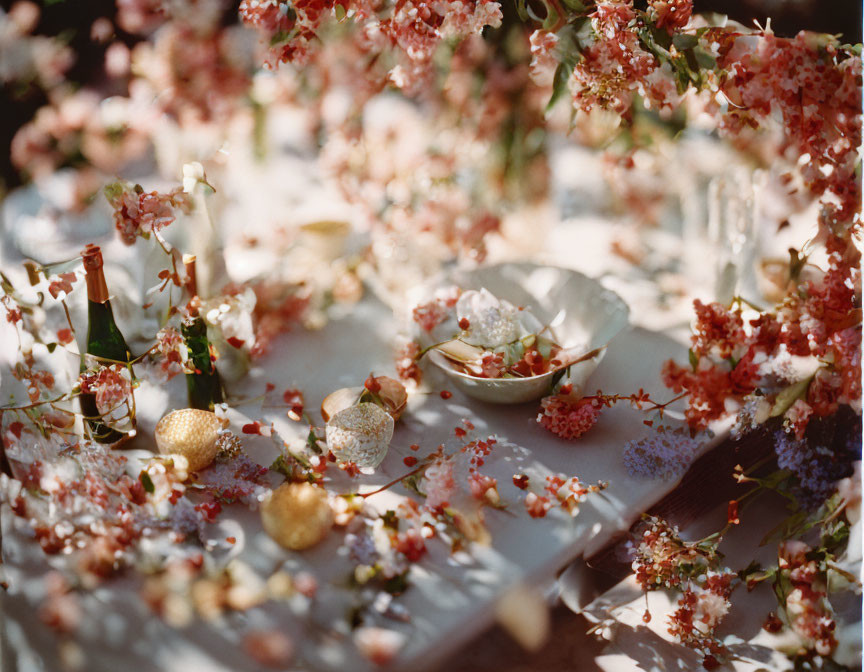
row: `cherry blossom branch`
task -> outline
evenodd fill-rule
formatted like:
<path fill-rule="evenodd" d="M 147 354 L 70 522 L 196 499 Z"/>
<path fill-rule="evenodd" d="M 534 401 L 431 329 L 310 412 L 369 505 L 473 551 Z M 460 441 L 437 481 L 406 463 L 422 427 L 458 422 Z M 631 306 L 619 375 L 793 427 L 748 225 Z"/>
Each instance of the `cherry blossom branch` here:
<path fill-rule="evenodd" d="M 364 499 L 384 491 L 398 484 L 407 478 L 416 474 L 426 469 L 429 465 L 428 463 L 424 463 L 407 473 L 368 493 L 352 493 L 353 495 L 362 497 Z"/>
<path fill-rule="evenodd" d="M 638 392 L 629 395 L 613 394 L 603 394 L 600 390 L 594 395 L 587 395 L 580 398 L 580 400 L 592 400 L 599 401 L 601 406 L 610 407 L 621 401 L 628 401 L 634 409 L 648 411 L 658 411 L 662 414 L 665 409 L 672 404 L 686 397 L 688 393 L 686 392 L 681 393 L 665 402 L 658 402 L 653 400 L 641 387 Z M 643 404 L 649 404 L 649 408 L 643 408 Z M 570 392 L 562 392 L 566 396 Z M 563 390 L 569 386 L 564 386 Z"/>

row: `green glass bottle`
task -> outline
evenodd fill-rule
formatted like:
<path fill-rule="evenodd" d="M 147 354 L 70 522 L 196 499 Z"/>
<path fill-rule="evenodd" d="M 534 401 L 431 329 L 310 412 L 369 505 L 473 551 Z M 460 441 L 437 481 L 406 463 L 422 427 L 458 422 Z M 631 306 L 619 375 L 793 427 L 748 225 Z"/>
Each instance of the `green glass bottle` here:
<path fill-rule="evenodd" d="M 82 254 L 86 276 L 88 299 L 88 327 L 86 347 L 86 353 L 95 357 L 102 365 L 113 362 L 128 363 L 134 358 L 114 319 L 104 275 L 101 248 L 91 244 L 86 247 Z M 129 417 L 131 432 L 121 432 L 100 420 L 100 414 L 97 407 L 95 393 L 80 394 L 80 406 L 95 441 L 105 444 L 117 443 L 134 435 L 135 417 Z M 87 370 L 86 358 L 82 358 L 81 371 Z"/>
<path fill-rule="evenodd" d="M 189 364 L 193 372 L 186 374 L 187 388 L 189 407 L 199 409 L 212 411 L 215 405 L 223 402 L 223 393 L 222 382 L 213 360 L 205 322 L 198 312 L 200 301 L 197 295 L 195 256 L 184 255 L 184 263 L 187 275 L 186 289 L 189 296 L 188 314 L 181 324 L 181 332 L 188 350 Z"/>
<path fill-rule="evenodd" d="M 223 395 L 221 379 L 211 357 L 209 341 L 207 335 L 206 325 L 202 317 L 195 315 L 184 320 L 181 325 L 181 330 L 188 352 L 190 366 L 195 371 L 186 374 L 189 407 L 199 409 L 212 411 L 215 405 L 223 402 Z"/>

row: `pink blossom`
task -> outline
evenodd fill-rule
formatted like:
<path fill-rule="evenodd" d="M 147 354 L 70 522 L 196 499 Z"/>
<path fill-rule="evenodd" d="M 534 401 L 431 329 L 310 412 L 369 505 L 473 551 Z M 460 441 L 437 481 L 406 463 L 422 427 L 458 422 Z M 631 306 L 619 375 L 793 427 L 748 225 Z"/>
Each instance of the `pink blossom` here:
<path fill-rule="evenodd" d="M 808 421 L 813 412 L 813 408 L 802 399 L 797 399 L 793 405 L 787 410 L 784 416 L 784 425 L 788 426 L 794 433 L 798 440 L 802 440 L 807 427 Z"/>
<path fill-rule="evenodd" d="M 416 341 L 411 340 L 406 342 L 397 352 L 395 359 L 395 366 L 398 377 L 402 382 L 416 387 L 422 381 L 422 372 L 417 361 L 422 350 Z"/>
<path fill-rule="evenodd" d="M 452 461 L 447 459 L 438 459 L 426 468 L 420 488 L 427 494 L 425 505 L 429 510 L 435 510 L 447 505 L 455 492 L 456 486 L 454 478 Z"/>
<path fill-rule="evenodd" d="M 655 21 L 657 28 L 665 28 L 670 31 L 683 29 L 688 24 L 693 12 L 693 0 L 649 0 L 650 9 Z"/>
<path fill-rule="evenodd" d="M 599 418 L 600 410 L 594 404 L 592 400 L 574 400 L 571 396 L 561 395 L 553 395 L 541 399 L 541 411 L 537 417 L 537 422 L 553 433 L 565 439 L 576 439 L 593 427 Z"/>
<path fill-rule="evenodd" d="M 404 644 L 406 636 L 397 631 L 383 628 L 362 626 L 354 630 L 353 636 L 355 644 L 362 655 L 367 659 L 377 665 L 385 665 L 393 660 Z"/>
<path fill-rule="evenodd" d="M 88 370 L 82 373 L 79 379 L 80 386 L 82 393 L 95 395 L 97 409 L 101 415 L 108 415 L 119 406 L 127 402 L 132 392 L 132 387 L 128 370 L 122 364 L 112 364 L 108 366 L 99 366 L 94 370 Z"/>
<path fill-rule="evenodd" d="M 469 474 L 469 485 L 472 496 L 480 500 L 484 499 L 489 491 L 497 489 L 497 480 L 492 477 L 480 474 L 479 472 L 474 471 Z"/>
<path fill-rule="evenodd" d="M 265 667 L 282 668 L 291 662 L 294 652 L 294 645 L 291 639 L 284 633 L 278 630 L 251 631 L 243 639 L 244 649 L 253 659 Z"/>
<path fill-rule="evenodd" d="M 169 380 L 175 376 L 185 372 L 184 363 L 188 356 L 187 350 L 182 336 L 175 328 L 167 326 L 160 329 L 156 336 L 156 350 L 161 358 L 159 368 L 164 380 Z"/>
<path fill-rule="evenodd" d="M 558 43 L 558 36 L 550 31 L 539 29 L 533 32 L 530 37 L 530 46 L 531 56 L 530 71 L 532 80 L 540 86 L 552 86 L 555 72 L 558 65 L 558 59 L 555 51 Z"/>
<path fill-rule="evenodd" d="M 417 562 L 425 555 L 427 551 L 424 539 L 419 528 L 413 527 L 397 534 L 394 546 L 396 550 L 404 555 L 409 562 Z"/>
<path fill-rule="evenodd" d="M 128 245 L 134 244 L 138 236 L 146 238 L 152 233 L 158 233 L 176 220 L 175 208 L 187 213 L 191 211 L 192 203 L 188 195 L 178 188 L 167 193 L 145 192 L 140 186 L 122 182 L 117 182 L 105 188 L 107 200 L 114 209 L 114 218 L 115 226 L 123 242 Z"/>
<path fill-rule="evenodd" d="M 539 496 L 532 492 L 528 492 L 525 497 L 524 502 L 527 513 L 533 518 L 543 518 L 552 506 L 548 498 L 543 496 Z"/>
<path fill-rule="evenodd" d="M 424 330 L 428 332 L 432 330 L 446 319 L 449 313 L 448 308 L 439 300 L 435 299 L 431 301 L 417 306 L 413 309 L 412 314 L 413 320 Z"/>

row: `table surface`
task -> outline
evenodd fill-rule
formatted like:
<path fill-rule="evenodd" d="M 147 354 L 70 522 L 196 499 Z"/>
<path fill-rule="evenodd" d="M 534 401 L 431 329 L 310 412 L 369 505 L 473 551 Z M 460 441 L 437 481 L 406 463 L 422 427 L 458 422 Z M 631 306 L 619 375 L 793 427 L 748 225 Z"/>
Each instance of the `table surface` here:
<path fill-rule="evenodd" d="M 536 425 L 537 405 L 497 406 L 469 400 L 456 391 L 448 401 L 433 393 L 414 393 L 394 436 L 388 456 L 374 475 L 359 477 L 361 491 L 371 489 L 407 472 L 402 459 L 410 453 L 409 444 L 421 444 L 420 456 L 452 441 L 452 429 L 467 418 L 476 426 L 476 436 L 496 435 L 498 441 L 484 471 L 498 479 L 501 498 L 509 504 L 509 511 L 488 510 L 486 520 L 493 542 L 454 559 L 443 544 L 429 543 L 430 553 L 412 569 L 412 587 L 399 599 L 412 615 L 411 623 L 401 626 L 408 638 L 395 666 L 400 669 L 430 669 L 492 623 L 495 603 L 514 585 L 541 583 L 578 556 L 599 550 L 612 536 L 629 527 L 635 517 L 675 486 L 674 482 L 635 480 L 627 475 L 620 460 L 626 442 L 645 433 L 638 412 L 621 406 L 606 411 L 591 432 L 574 444 L 559 439 Z M 214 641 L 232 642 L 246 628 L 280 627 L 294 633 L 304 660 L 315 668 L 363 669 L 366 665 L 345 637 L 327 637 L 327 645 L 307 627 L 310 621 L 326 628 L 344 620 L 354 593 L 342 587 L 351 569 L 341 533 L 335 533 L 319 546 L 303 554 L 284 552 L 261 529 L 257 514 L 239 506 L 229 507 L 221 517 L 221 529 L 239 530 L 235 547 L 220 559 L 239 558 L 264 578 L 277 567 L 311 571 L 322 583 L 312 614 L 288 605 L 268 605 L 228 619 L 243 620 L 244 628 L 204 625 L 177 632 L 158 622 L 140 605 L 133 576 L 98 587 L 85 601 L 94 641 L 111 640 L 121 646 L 113 655 L 109 644 L 95 669 L 110 669 L 116 655 L 132 653 L 142 669 L 178 670 L 190 660 L 207 660 L 212 669 L 254 669 L 247 657 L 234 655 L 239 647 L 213 646 Z M 262 365 L 255 367 L 232 392 L 239 398 L 260 395 L 267 382 L 301 387 L 310 407 L 334 389 L 358 383 L 371 371 L 386 373 L 392 368 L 392 312 L 371 295 L 319 332 L 297 331 L 282 338 Z M 656 393 L 656 372 L 664 358 L 684 355 L 683 346 L 662 335 L 636 327 L 616 337 L 590 384 L 609 392 L 643 388 Z M 609 481 L 608 489 L 585 500 L 575 518 L 556 509 L 543 519 L 530 519 L 521 505 L 522 493 L 512 483 L 512 475 L 525 472 L 536 482 L 552 472 L 578 476 L 583 482 Z M 45 563 L 37 548 L 6 516 L 4 540 L 11 596 L 26 596 L 26 602 L 36 604 Z M 166 409 L 183 405 L 185 391 L 182 380 L 175 379 L 165 386 L 143 384 L 137 392 L 140 431 L 144 436 Z M 248 420 L 269 420 L 286 441 L 304 440 L 305 427 L 288 419 L 282 410 L 272 411 L 255 404 L 231 409 L 232 428 L 236 431 Z M 261 464 L 269 464 L 276 455 L 272 442 L 262 437 L 243 438 L 248 454 Z M 367 500 L 382 511 L 392 507 L 407 492 L 399 487 Z M 329 486 L 343 492 L 355 486 L 346 482 Z M 440 389 L 444 381 L 432 379 L 432 389 Z M 98 616 L 110 612 L 110 621 Z"/>
<path fill-rule="evenodd" d="M 493 623 L 495 602 L 515 585 L 545 583 L 575 558 L 594 553 L 674 487 L 676 483 L 629 478 L 620 461 L 626 442 L 647 433 L 639 413 L 623 406 L 605 411 L 597 425 L 577 442 L 563 442 L 536 424 L 537 404 L 496 406 L 467 399 L 455 390 L 447 402 L 434 393 L 447 384 L 432 374 L 430 390 L 413 395 L 395 433 L 389 455 L 374 476 L 360 477 L 361 488 L 371 488 L 406 473 L 403 461 L 413 443 L 421 444 L 421 456 L 452 437 L 452 428 L 468 418 L 480 438 L 491 433 L 500 439 L 484 470 L 498 479 L 501 495 L 511 512 L 486 511 L 492 544 L 454 560 L 443 545 L 430 543 L 430 554 L 414 568 L 413 587 L 399 598 L 413 616 L 404 627 L 387 620 L 386 627 L 403 627 L 408 640 L 394 667 L 421 670 L 436 666 Z M 221 547 L 219 562 L 240 559 L 262 577 L 282 566 L 288 571 L 309 570 L 321 579 L 322 588 L 311 613 L 305 605 L 269 604 L 244 614 L 230 614 L 221 625 L 197 624 L 178 633 L 159 620 L 138 600 L 136 578 L 128 576 L 95 589 L 82 600 L 85 616 L 79 639 L 87 652 L 101 652 L 90 668 L 97 671 L 135 664 L 135 669 L 169 672 L 199 663 L 209 670 L 247 670 L 255 667 L 239 645 L 243 632 L 276 626 L 292 635 L 309 667 L 359 669 L 366 667 L 343 633 L 322 641 L 317 624 L 327 629 L 343 619 L 353 594 L 342 587 L 349 568 L 341 534 L 333 534 L 321 546 L 300 555 L 281 550 L 261 529 L 257 513 L 231 506 L 221 517 L 220 529 L 231 529 L 239 542 L 229 551 Z M 261 394 L 266 383 L 302 388 L 310 409 L 335 388 L 357 385 L 371 372 L 392 373 L 392 337 L 396 330 L 390 308 L 369 295 L 360 304 L 333 319 L 321 332 L 296 331 L 279 339 L 269 357 L 230 391 L 239 398 Z M 663 399 L 667 396 L 656 375 L 665 358 L 686 359 L 686 348 L 659 330 L 683 325 L 680 313 L 658 312 L 645 281 L 629 282 L 619 276 L 609 279 L 630 304 L 632 320 L 652 329 L 634 328 L 617 336 L 588 387 L 629 394 L 641 387 Z M 52 638 L 39 627 L 33 610 L 41 595 L 41 578 L 50 562 L 6 511 L 3 520 L 7 576 L 12 588 L 7 599 L 10 629 L 20 625 L 19 640 L 31 640 L 32 650 L 51 650 Z M 621 266 L 608 252 L 613 227 L 595 217 L 557 225 L 545 251 L 528 250 L 534 258 L 596 274 Z M 2 268 L 21 283 L 24 277 L 9 227 L 16 224 L 32 249 L 51 260 L 71 256 L 81 248 L 80 231 L 87 227 L 112 235 L 104 213 L 75 219 L 64 230 L 80 236 L 72 246 L 39 233 L 38 200 L 7 202 Z M 528 473 L 534 481 L 552 473 L 578 476 L 584 482 L 609 481 L 608 489 L 587 499 L 575 518 L 556 510 L 543 519 L 529 519 L 521 504 L 522 493 L 511 484 L 515 473 Z M 161 387 L 144 383 L 138 392 L 140 433 L 146 436 L 166 409 L 185 405 L 184 381 L 176 379 Z M 141 250 L 123 247 L 116 240 L 104 243 L 114 264 L 107 269 L 110 286 L 133 297 L 143 284 Z M 231 411 L 235 432 L 248 419 L 271 420 L 285 440 L 304 440 L 305 428 L 272 411 L 250 404 Z M 228 189 L 249 191 L 280 172 L 269 167 L 226 181 Z M 248 454 L 262 464 L 269 464 L 275 455 L 273 445 L 265 439 L 243 437 Z M 377 507 L 391 508 L 406 492 L 399 487 L 368 500 Z M 84 320 L 82 291 L 69 297 L 74 321 Z M 120 321 L 144 301 L 115 304 Z M 498 261 L 519 255 L 518 245 L 496 251 Z M 77 376 L 77 360 L 65 364 L 70 382 Z M 302 192 L 306 183 L 300 179 L 288 192 Z M 0 372 L 4 393 L 11 380 Z M 246 220 L 266 224 L 264 217 Z M 21 212 L 31 213 L 22 225 Z"/>

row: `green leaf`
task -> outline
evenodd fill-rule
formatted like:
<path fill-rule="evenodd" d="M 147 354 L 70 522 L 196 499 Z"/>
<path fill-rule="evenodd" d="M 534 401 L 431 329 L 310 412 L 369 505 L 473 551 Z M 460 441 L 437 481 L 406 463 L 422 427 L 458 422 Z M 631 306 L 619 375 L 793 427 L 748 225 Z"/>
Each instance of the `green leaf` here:
<path fill-rule="evenodd" d="M 659 46 L 668 51 L 673 43 L 672 37 L 670 35 L 665 29 L 661 29 L 654 26 L 650 26 L 649 30 L 654 43 Z"/>
<path fill-rule="evenodd" d="M 694 372 L 698 369 L 699 361 L 699 357 L 695 353 L 691 347 L 688 351 L 689 362 Z"/>
<path fill-rule="evenodd" d="M 795 248 L 789 248 L 788 252 L 790 257 L 789 268 L 790 280 L 797 282 L 804 267 L 805 267 L 808 257 L 806 254 L 799 253 Z"/>
<path fill-rule="evenodd" d="M 385 527 L 398 531 L 399 525 L 399 520 L 394 510 L 388 510 L 380 516 L 381 520 L 382 520 Z"/>
<path fill-rule="evenodd" d="M 746 585 L 748 592 L 755 588 L 757 584 L 767 580 L 774 580 L 777 570 L 774 566 L 764 570 L 759 562 L 752 561 L 746 568 L 738 572 L 738 576 L 742 582 Z"/>
<path fill-rule="evenodd" d="M 701 88 L 702 80 L 702 74 L 697 60 L 692 49 L 684 52 L 685 59 L 688 67 L 688 73 L 692 82 L 699 88 Z"/>
<path fill-rule="evenodd" d="M 542 24 L 545 20 L 545 17 L 538 16 L 537 14 L 530 5 L 531 4 L 526 4 L 526 10 L 530 18 L 534 21 Z"/>
<path fill-rule="evenodd" d="M 714 27 L 725 28 L 728 22 L 728 16 L 715 12 L 700 12 L 700 17 L 708 23 L 709 27 Z"/>
<path fill-rule="evenodd" d="M 846 545 L 848 541 L 850 532 L 848 523 L 841 518 L 837 518 L 828 522 L 823 528 L 821 535 L 821 543 L 827 550 L 833 553 L 841 551 Z"/>
<path fill-rule="evenodd" d="M 680 57 L 673 60 L 672 65 L 676 71 L 677 79 L 677 86 L 679 94 L 683 94 L 689 87 L 691 79 L 690 71 L 685 58 L 684 57 Z"/>
<path fill-rule="evenodd" d="M 715 69 L 717 65 L 716 58 L 706 50 L 698 46 L 693 49 L 694 56 L 698 64 L 702 69 L 709 70 Z"/>
<path fill-rule="evenodd" d="M 291 458 L 284 455 L 279 455 L 268 468 L 272 471 L 280 473 L 290 480 L 294 480 L 295 476 L 295 461 Z"/>
<path fill-rule="evenodd" d="M 335 9 L 334 7 L 335 14 L 337 21 L 341 21 L 345 18 L 346 14 L 345 8 L 340 4 L 336 4 Z"/>
<path fill-rule="evenodd" d="M 780 392 L 777 396 L 771 411 L 768 417 L 777 417 L 782 415 L 799 399 L 804 397 L 814 376 L 810 377 L 791 385 Z"/>
<path fill-rule="evenodd" d="M 798 536 L 802 528 L 809 529 L 807 525 L 807 521 L 809 517 L 809 513 L 805 511 L 799 511 L 786 519 L 769 531 L 762 539 L 758 545 L 763 546 L 773 541 L 789 539 Z"/>
<path fill-rule="evenodd" d="M 567 93 L 568 89 L 567 85 L 573 70 L 573 66 L 565 62 L 561 62 L 556 69 L 553 80 L 553 91 L 546 108 L 547 114 L 561 98 Z"/>
<path fill-rule="evenodd" d="M 150 476 L 146 471 L 142 470 L 139 475 L 139 479 L 143 487 L 146 492 L 151 494 L 155 492 L 155 487 L 153 482 Z"/>
<path fill-rule="evenodd" d="M 536 346 L 539 353 L 545 360 L 549 360 L 551 355 L 552 346 L 552 342 L 548 339 L 541 337 L 537 338 Z"/>
<path fill-rule="evenodd" d="M 401 482 L 403 487 L 404 487 L 408 490 L 413 492 L 421 497 L 425 498 L 427 495 L 419 488 L 419 483 L 423 476 L 424 472 L 421 471 L 405 478 Z"/>
<path fill-rule="evenodd" d="M 680 52 L 695 47 L 698 43 L 698 38 L 693 35 L 679 33 L 674 35 L 672 39 L 672 43 Z"/>
<path fill-rule="evenodd" d="M 322 451 L 317 442 L 318 438 L 313 429 L 310 428 L 306 444 L 309 449 L 314 453 L 318 455 L 322 455 Z"/>
<path fill-rule="evenodd" d="M 55 350 L 58 344 L 55 342 L 50 343 L 46 344 L 46 347 L 49 353 L 53 353 Z"/>
<path fill-rule="evenodd" d="M 516 7 L 517 13 L 521 21 L 528 22 L 529 18 L 526 6 L 526 0 L 517 0 Z"/>
<path fill-rule="evenodd" d="M 408 576 L 410 569 L 389 579 L 384 583 L 383 587 L 384 591 L 392 595 L 398 595 L 406 591 L 409 587 Z"/>
<path fill-rule="evenodd" d="M 584 12 L 586 10 L 586 6 L 579 0 L 563 0 L 565 6 L 575 12 L 580 13 Z"/>
<path fill-rule="evenodd" d="M 547 13 L 542 25 L 542 29 L 548 30 L 554 27 L 558 23 L 559 17 L 558 13 L 551 4 L 546 4 Z"/>
<path fill-rule="evenodd" d="M 506 358 L 508 360 L 504 363 L 508 366 L 511 366 L 520 360 L 524 356 L 525 350 L 524 345 L 519 341 L 506 346 Z"/>
<path fill-rule="evenodd" d="M 553 375 L 551 381 L 551 389 L 555 390 L 554 389 L 565 375 L 565 374 L 569 375 L 569 367 L 558 369 Z"/>

